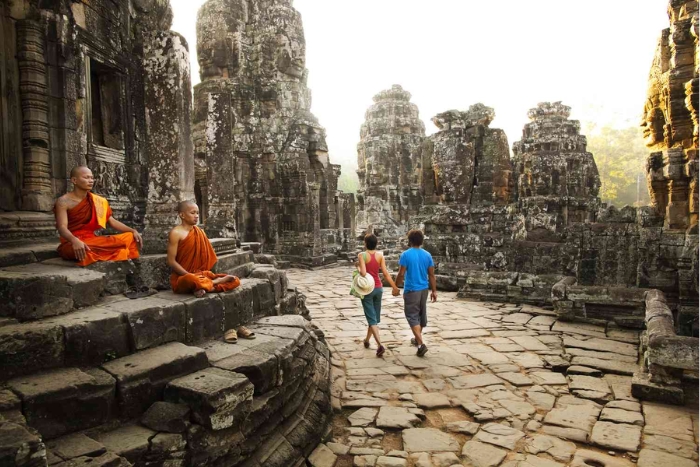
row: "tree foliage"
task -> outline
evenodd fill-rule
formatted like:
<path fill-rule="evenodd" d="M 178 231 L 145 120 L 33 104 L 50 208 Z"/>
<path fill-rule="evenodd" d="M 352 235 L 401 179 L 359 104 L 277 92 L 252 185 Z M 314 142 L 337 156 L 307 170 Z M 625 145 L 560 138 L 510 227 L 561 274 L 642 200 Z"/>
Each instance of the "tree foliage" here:
<path fill-rule="evenodd" d="M 359 179 L 355 170 L 347 167 L 342 167 L 340 176 L 338 180 L 338 189 L 346 193 L 357 193 L 359 186 Z"/>
<path fill-rule="evenodd" d="M 636 206 L 642 206 L 649 204 L 649 197 L 644 168 L 649 151 L 644 144 L 641 128 L 636 126 L 620 129 L 607 125 L 599 128 L 592 124 L 588 124 L 586 131 L 588 146 L 588 151 L 592 153 L 598 168 L 601 180 L 600 196 L 603 202 L 620 207 L 625 205 Z"/>

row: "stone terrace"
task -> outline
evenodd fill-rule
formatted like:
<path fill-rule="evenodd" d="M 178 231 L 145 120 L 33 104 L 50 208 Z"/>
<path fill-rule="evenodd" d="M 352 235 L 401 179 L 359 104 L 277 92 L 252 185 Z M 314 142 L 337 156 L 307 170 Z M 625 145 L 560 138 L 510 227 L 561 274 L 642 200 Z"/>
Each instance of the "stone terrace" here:
<path fill-rule="evenodd" d="M 305 294 L 314 323 L 324 331 L 332 353 L 333 402 L 335 411 L 333 438 L 318 447 L 309 459 L 314 467 L 352 466 L 401 467 L 463 466 L 554 467 L 558 466 L 649 467 L 690 467 L 698 465 L 698 407 L 678 407 L 637 401 L 631 394 L 631 376 L 638 366 L 639 331 L 557 321 L 553 311 L 537 307 L 458 300 L 454 293 L 440 292 L 437 304 L 429 304 L 429 325 L 425 338 L 430 350 L 424 359 L 416 357 L 402 310 L 402 299 L 385 294 L 380 328 L 387 351 L 383 359 L 375 357 L 376 344 L 366 351 L 361 345 L 367 328 L 359 301 L 348 295 L 349 266 L 315 271 L 288 270 L 289 280 Z"/>

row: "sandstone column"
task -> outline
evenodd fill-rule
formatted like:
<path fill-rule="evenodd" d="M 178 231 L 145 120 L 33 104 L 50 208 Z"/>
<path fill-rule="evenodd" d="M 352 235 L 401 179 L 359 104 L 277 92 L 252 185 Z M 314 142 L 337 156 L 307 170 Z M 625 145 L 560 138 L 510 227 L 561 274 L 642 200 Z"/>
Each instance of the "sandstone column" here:
<path fill-rule="evenodd" d="M 167 232 L 177 221 L 175 210 L 178 202 L 187 199 L 194 199 L 194 157 L 190 133 L 191 93 L 188 45 L 183 37 L 171 31 L 152 32 L 145 42 L 144 53 L 144 97 L 146 112 L 146 146 L 148 157 L 148 189 L 145 220 L 145 247 L 149 252 L 164 251 L 167 241 Z"/>
<path fill-rule="evenodd" d="M 234 165 L 236 158 L 232 153 L 232 128 L 231 95 L 226 92 L 210 92 L 204 94 L 208 96 L 208 111 L 206 116 L 205 131 L 206 138 L 207 194 L 208 209 L 206 226 L 209 237 L 224 237 L 237 238 L 236 221 L 235 176 Z"/>
<path fill-rule="evenodd" d="M 23 174 L 21 210 L 34 211 L 51 211 L 53 204 L 53 194 L 51 184 L 51 174 L 48 117 L 47 80 L 44 56 L 46 44 L 44 30 L 39 22 L 28 20 L 20 20 L 17 24 L 19 83 L 22 113 Z"/>

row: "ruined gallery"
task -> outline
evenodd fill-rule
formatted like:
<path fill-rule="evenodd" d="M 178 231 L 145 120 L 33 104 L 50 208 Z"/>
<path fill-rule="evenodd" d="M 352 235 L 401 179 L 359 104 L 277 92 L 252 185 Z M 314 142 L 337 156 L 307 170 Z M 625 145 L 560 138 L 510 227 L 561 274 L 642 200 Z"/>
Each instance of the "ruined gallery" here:
<path fill-rule="evenodd" d="M 291 0 L 206 0 L 196 16 L 196 45 L 170 29 L 173 15 L 169 0 L 0 0 L 0 467 L 40 466 L 451 467 L 689 467 L 698 465 L 698 6 L 693 0 L 673 0 L 649 70 L 647 95 L 638 96 L 643 121 L 649 206 L 616 208 L 600 201 L 601 177 L 580 125 L 565 102 L 536 102 L 523 110 L 522 138 L 511 143 L 502 129 L 490 127 L 498 110 L 481 103 L 433 116 L 436 132 L 429 135 L 408 90 L 397 84 L 375 94 L 357 136 L 358 193 L 339 191 L 340 165 L 333 163 L 321 122 L 312 114 L 303 24 Z M 421 229 L 434 262 L 439 301 L 429 304 L 428 355 L 416 357 L 401 297 L 391 297 L 385 288 L 381 332 L 387 352 L 380 358 L 361 344 L 368 327 L 359 301 L 348 294 L 354 261 L 366 233 L 376 233 L 393 275 L 410 229 Z M 61 250 L 81 244 L 71 220 L 79 206 L 61 204 L 81 189 L 91 224 L 143 243 L 139 253 L 80 265 Z M 212 255 L 210 292 L 178 294 L 172 276 L 199 274 L 207 267 L 177 273 L 184 243 L 171 240 L 193 206 L 200 209 L 189 228 L 201 233 Z M 191 85 L 190 55 L 196 52 L 201 82 Z M 95 179 L 80 189 L 85 166 Z M 226 288 L 230 275 L 241 281 Z"/>

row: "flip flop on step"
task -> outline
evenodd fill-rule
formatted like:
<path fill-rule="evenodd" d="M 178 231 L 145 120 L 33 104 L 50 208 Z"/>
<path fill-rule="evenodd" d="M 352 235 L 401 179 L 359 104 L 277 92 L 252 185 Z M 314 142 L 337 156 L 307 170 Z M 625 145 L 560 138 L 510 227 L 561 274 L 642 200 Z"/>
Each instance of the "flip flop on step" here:
<path fill-rule="evenodd" d="M 255 333 L 251 331 L 247 328 L 244 326 L 240 326 L 238 329 L 237 334 L 239 338 L 246 339 L 255 339 L 256 337 Z"/>
<path fill-rule="evenodd" d="M 225 332 L 224 336 L 224 340 L 226 343 L 233 344 L 237 343 L 238 338 L 237 337 L 237 333 L 235 329 L 230 329 Z"/>

